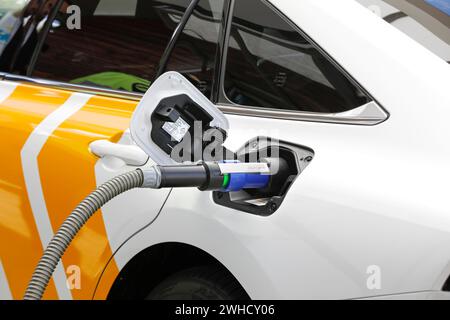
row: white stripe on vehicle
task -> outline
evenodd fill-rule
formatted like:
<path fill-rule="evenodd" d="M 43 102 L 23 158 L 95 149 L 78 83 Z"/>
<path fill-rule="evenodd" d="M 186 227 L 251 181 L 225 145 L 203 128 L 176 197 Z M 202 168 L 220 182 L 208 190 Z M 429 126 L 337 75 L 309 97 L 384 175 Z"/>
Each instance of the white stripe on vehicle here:
<path fill-rule="evenodd" d="M 66 120 L 82 108 L 92 96 L 87 94 L 73 93 L 65 103 L 46 117 L 33 131 L 27 140 L 21 151 L 21 159 L 27 192 L 35 221 L 43 247 L 49 243 L 54 234 L 43 193 L 38 164 L 38 156 L 48 139 L 59 126 Z M 58 295 L 60 299 L 68 300 L 72 299 L 72 294 L 66 284 L 66 275 L 61 261 L 56 268 L 53 277 Z"/>
<path fill-rule="evenodd" d="M 0 261 L 0 300 L 12 300 L 12 296 L 11 292 L 2 263 L 1 258 Z"/>
<path fill-rule="evenodd" d="M 1 259 L 0 260 L 0 300 L 12 300 L 12 296 L 11 292 L 5 271 L 4 270 Z M 17 86 L 17 84 L 9 82 L 3 81 L 1 82 L 0 83 L 0 104 L 4 102 L 13 93 Z"/>
<path fill-rule="evenodd" d="M 4 102 L 9 96 L 13 93 L 17 86 L 17 84 L 9 82 L 3 81 L 1 82 L 0 83 L 0 103 Z"/>

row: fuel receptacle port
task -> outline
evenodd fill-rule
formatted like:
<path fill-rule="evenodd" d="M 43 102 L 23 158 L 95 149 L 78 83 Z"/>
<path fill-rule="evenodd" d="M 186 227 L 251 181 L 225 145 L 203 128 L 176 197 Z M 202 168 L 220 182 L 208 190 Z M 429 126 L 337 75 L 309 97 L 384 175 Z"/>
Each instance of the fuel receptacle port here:
<path fill-rule="evenodd" d="M 237 158 L 242 162 L 266 162 L 269 166 L 272 172 L 268 186 L 263 189 L 249 189 L 236 192 L 213 192 L 213 199 L 216 204 L 255 215 L 265 216 L 269 216 L 275 213 L 281 206 L 292 185 L 304 169 L 307 167 L 314 157 L 314 151 L 307 147 L 265 137 L 259 137 L 250 141 L 242 148 L 237 153 Z"/>

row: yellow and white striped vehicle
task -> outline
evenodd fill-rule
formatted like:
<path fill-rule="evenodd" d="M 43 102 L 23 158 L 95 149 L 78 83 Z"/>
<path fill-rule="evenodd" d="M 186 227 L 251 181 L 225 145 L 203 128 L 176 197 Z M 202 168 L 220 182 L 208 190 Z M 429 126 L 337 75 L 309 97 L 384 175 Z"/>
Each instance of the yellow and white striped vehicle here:
<path fill-rule="evenodd" d="M 273 299 L 321 298 L 334 299 L 373 297 L 450 298 L 450 223 L 448 203 L 449 160 L 450 42 L 448 1 L 344 0 L 92 0 L 40 0 L 0 1 L 0 7 L 0 299 L 21 299 L 44 247 L 73 208 L 97 186 L 120 173 L 152 165 L 132 141 L 128 130 L 134 109 L 154 79 L 166 71 L 179 71 L 226 113 L 231 125 L 228 147 L 235 150 L 262 132 L 269 132 L 278 139 L 312 147 L 317 157 L 292 187 L 281 208 L 271 217 L 253 216 L 215 205 L 208 194 L 192 190 L 134 190 L 113 200 L 89 221 L 64 255 L 43 298 L 48 299 L 138 299 L 146 298 Z M 98 139 L 112 142 L 100 154 L 89 147 Z M 371 286 L 372 273 L 379 272 L 381 277 Z"/>

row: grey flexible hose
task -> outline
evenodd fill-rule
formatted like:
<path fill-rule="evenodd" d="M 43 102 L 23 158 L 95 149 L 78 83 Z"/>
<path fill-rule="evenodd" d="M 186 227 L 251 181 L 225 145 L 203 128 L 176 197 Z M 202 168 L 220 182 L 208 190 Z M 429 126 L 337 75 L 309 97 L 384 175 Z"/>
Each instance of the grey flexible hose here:
<path fill-rule="evenodd" d="M 52 239 L 45 250 L 32 276 L 25 293 L 24 300 L 40 300 L 42 297 L 56 267 L 64 253 L 76 235 L 92 215 L 108 202 L 120 194 L 135 188 L 143 187 L 145 181 L 146 187 L 155 187 L 157 182 L 155 176 L 155 172 L 147 172 L 144 178 L 144 172 L 139 169 L 116 177 L 102 185 L 81 202 L 64 222 Z"/>

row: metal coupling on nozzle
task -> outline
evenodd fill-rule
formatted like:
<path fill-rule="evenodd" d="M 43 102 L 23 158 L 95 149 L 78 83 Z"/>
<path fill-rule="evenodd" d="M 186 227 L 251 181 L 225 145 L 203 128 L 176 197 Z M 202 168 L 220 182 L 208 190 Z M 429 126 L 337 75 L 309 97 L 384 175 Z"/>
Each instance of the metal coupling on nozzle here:
<path fill-rule="evenodd" d="M 154 166 L 150 168 L 144 170 L 138 169 L 143 172 L 143 178 L 144 176 L 142 188 L 146 188 L 159 189 L 161 185 L 161 174 L 160 167 L 158 166 Z"/>

